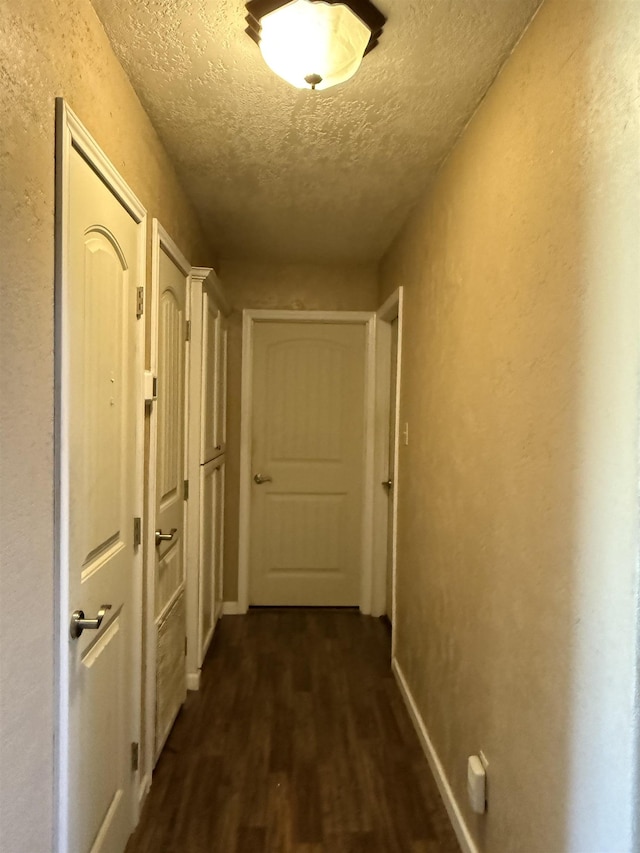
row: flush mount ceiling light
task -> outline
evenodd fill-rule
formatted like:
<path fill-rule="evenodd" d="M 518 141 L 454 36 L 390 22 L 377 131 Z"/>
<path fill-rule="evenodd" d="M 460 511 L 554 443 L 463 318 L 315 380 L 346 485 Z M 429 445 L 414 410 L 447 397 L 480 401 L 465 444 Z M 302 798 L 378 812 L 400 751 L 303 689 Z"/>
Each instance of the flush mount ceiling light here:
<path fill-rule="evenodd" d="M 376 46 L 386 20 L 385 16 L 368 0 L 251 0 L 246 3 L 248 25 L 246 32 L 259 46 L 266 63 L 278 75 L 297 88 L 325 89 L 347 80 L 358 70 L 363 57 Z"/>

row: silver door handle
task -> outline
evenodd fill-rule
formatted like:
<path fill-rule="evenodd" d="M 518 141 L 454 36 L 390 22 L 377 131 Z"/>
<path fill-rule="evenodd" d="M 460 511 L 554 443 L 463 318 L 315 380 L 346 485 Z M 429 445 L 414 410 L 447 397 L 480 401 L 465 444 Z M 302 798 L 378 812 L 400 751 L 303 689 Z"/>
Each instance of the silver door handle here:
<path fill-rule="evenodd" d="M 79 638 L 85 629 L 90 630 L 95 630 L 99 629 L 103 620 L 107 610 L 111 609 L 112 604 L 103 604 L 100 608 L 96 617 L 92 619 L 85 618 L 84 611 L 80 610 L 74 611 L 71 617 L 70 628 L 70 635 L 73 640 Z"/>
<path fill-rule="evenodd" d="M 177 528 L 172 528 L 169 533 L 163 533 L 162 530 L 158 529 L 155 532 L 155 544 L 157 548 L 161 542 L 167 542 L 172 541 L 174 537 L 177 532 Z"/>
<path fill-rule="evenodd" d="M 391 479 L 387 479 L 389 480 L 382 481 L 382 484 L 386 489 L 391 490 L 393 487 L 393 482 Z"/>
<path fill-rule="evenodd" d="M 265 476 L 259 473 L 256 473 L 253 479 L 256 484 L 260 485 L 267 482 L 272 482 L 272 476 Z"/>

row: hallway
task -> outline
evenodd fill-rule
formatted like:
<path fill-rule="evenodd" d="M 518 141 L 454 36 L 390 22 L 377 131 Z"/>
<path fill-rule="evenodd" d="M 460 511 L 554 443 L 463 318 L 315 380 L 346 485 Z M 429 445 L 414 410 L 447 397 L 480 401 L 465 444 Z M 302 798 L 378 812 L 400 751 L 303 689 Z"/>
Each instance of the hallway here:
<path fill-rule="evenodd" d="M 204 669 L 202 691 L 190 693 L 156 768 L 152 787 L 137 830 L 130 840 L 126 853 L 359 853 L 454 853 L 460 849 L 390 669 L 390 635 L 383 622 L 352 610 L 251 610 L 246 616 L 224 618 L 218 626 Z"/>

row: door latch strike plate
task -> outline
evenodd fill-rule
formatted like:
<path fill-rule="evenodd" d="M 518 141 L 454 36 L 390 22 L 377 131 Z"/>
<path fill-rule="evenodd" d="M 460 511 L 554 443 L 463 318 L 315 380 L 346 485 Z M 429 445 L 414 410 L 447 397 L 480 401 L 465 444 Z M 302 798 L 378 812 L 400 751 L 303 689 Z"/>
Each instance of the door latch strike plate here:
<path fill-rule="evenodd" d="M 189 480 L 185 478 L 184 483 L 184 490 L 183 499 L 188 501 L 189 497 Z"/>
<path fill-rule="evenodd" d="M 139 743 L 135 742 L 131 742 L 131 768 L 133 772 L 138 771 L 139 767 Z"/>
<path fill-rule="evenodd" d="M 144 310 L 144 287 L 140 286 L 137 287 L 136 304 L 136 317 L 139 318 L 143 316 Z"/>

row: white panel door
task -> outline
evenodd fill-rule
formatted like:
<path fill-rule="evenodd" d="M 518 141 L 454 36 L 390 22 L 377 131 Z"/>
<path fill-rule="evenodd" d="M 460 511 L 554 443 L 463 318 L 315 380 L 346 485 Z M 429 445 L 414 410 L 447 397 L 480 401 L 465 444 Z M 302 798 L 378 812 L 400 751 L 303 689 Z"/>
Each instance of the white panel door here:
<path fill-rule="evenodd" d="M 186 310 L 186 276 L 161 247 L 159 259 L 157 439 L 156 466 L 155 611 L 158 629 L 156 703 L 156 756 L 161 747 L 186 696 L 185 638 L 186 627 L 184 606 L 176 607 L 176 597 L 184 587 L 184 540 L 185 400 Z M 164 624 L 171 612 L 171 628 Z"/>
<path fill-rule="evenodd" d="M 133 611 L 135 560 L 133 524 L 139 467 L 136 452 L 137 417 L 142 417 L 142 405 L 137 403 L 136 322 L 136 293 L 139 252 L 144 251 L 137 223 L 74 148 L 69 155 L 66 305 L 63 312 L 68 322 L 63 346 L 68 362 L 62 373 L 63 398 L 69 402 L 61 431 L 68 436 L 68 495 L 62 489 L 61 514 L 68 513 L 69 612 L 82 610 L 87 618 L 95 617 L 103 604 L 109 608 L 97 630 L 85 630 L 78 638 L 69 640 L 69 710 L 67 847 L 70 853 L 122 853 L 134 820 L 131 745 L 136 738 L 133 687 L 137 619 Z"/>
<path fill-rule="evenodd" d="M 252 485 L 249 590 L 249 604 L 262 605 L 354 606 L 359 604 L 361 571 L 365 352 L 365 326 L 342 324 L 261 322 L 255 324 L 253 359 Z"/>

